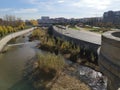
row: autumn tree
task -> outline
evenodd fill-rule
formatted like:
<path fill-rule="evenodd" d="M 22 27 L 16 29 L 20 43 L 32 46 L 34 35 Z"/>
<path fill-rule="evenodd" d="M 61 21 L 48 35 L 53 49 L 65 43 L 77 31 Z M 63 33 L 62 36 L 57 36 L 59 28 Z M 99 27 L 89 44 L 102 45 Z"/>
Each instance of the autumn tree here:
<path fill-rule="evenodd" d="M 30 20 L 30 24 L 34 26 L 37 26 L 38 25 L 38 21 L 36 20 Z"/>

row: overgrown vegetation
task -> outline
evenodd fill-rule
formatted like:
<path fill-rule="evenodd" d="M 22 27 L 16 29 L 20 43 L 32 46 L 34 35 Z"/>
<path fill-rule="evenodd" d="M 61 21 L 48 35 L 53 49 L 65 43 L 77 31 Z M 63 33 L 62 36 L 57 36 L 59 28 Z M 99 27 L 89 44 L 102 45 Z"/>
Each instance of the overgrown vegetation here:
<path fill-rule="evenodd" d="M 44 30 L 40 28 L 39 28 L 34 31 L 33 32 L 33 33 L 30 39 L 34 39 L 33 38 L 35 39 L 36 36 L 38 40 L 39 39 L 41 43 L 39 47 L 44 50 L 48 51 L 52 53 L 55 53 L 57 55 L 60 53 L 64 55 L 66 59 L 68 59 L 74 62 L 77 62 L 81 64 L 89 66 L 95 69 L 97 68 L 98 63 L 97 59 L 98 61 L 98 57 L 97 53 L 92 50 L 86 48 L 82 46 L 78 46 L 74 44 L 71 42 L 65 41 L 59 38 L 54 37 L 51 35 L 49 35 L 47 30 Z"/>
<path fill-rule="evenodd" d="M 106 27 L 107 28 L 103 27 L 90 27 L 84 26 L 83 29 L 86 30 L 93 32 L 99 33 L 103 34 L 102 33 L 112 30 L 110 28 Z"/>
<path fill-rule="evenodd" d="M 51 54 L 52 53 L 48 53 L 44 55 L 42 54 L 38 54 L 37 59 L 37 60 L 34 65 L 35 68 L 34 68 L 32 75 L 30 75 L 29 79 L 32 80 L 33 80 L 34 87 L 38 89 L 37 90 L 41 89 L 44 90 L 49 90 L 47 89 L 51 88 L 52 83 L 48 85 L 49 81 L 50 83 L 51 81 L 56 79 L 60 74 L 64 67 L 65 63 L 63 58 L 59 55 Z"/>
<path fill-rule="evenodd" d="M 97 55 L 91 51 L 83 47 L 80 47 L 76 45 L 71 42 L 65 41 L 62 39 L 51 36 L 53 35 L 48 34 L 48 30 L 44 30 L 40 28 L 37 28 L 37 29 L 33 31 L 32 35 L 30 36 L 30 40 L 36 40 L 36 39 L 40 40 L 40 44 L 39 48 L 40 48 L 49 52 L 50 53 L 38 54 L 37 56 L 37 60 L 34 60 L 34 63 L 32 71 L 29 75 L 27 75 L 32 82 L 34 87 L 38 90 L 59 90 L 57 89 L 64 90 L 68 89 L 70 90 L 80 90 L 78 89 L 85 90 L 90 90 L 90 88 L 82 82 L 81 82 L 75 78 L 66 73 L 66 69 L 71 67 L 71 65 L 67 65 L 65 64 L 65 60 L 59 55 L 63 54 L 65 57 L 66 58 L 74 62 L 76 62 L 79 60 L 81 61 L 78 63 L 89 66 L 95 69 L 96 67 L 96 63 Z M 70 89 L 69 85 L 70 86 L 74 88 Z M 66 81 L 69 80 L 69 83 Z M 66 57 L 67 56 L 69 57 Z M 74 83 L 75 82 L 77 83 Z"/>
<path fill-rule="evenodd" d="M 97 27 L 86 25 L 84 25 L 80 26 L 82 25 L 78 25 L 76 26 L 69 26 L 69 28 L 71 28 L 75 30 L 81 30 L 79 29 L 80 27 L 82 31 L 83 30 L 89 31 L 101 34 L 103 33 L 111 30 L 111 28 L 105 27 Z M 78 26 L 78 27 L 77 28 L 77 26 Z"/>
<path fill-rule="evenodd" d="M 45 54 L 38 53 L 37 56 L 37 58 L 29 61 L 29 63 L 27 63 L 27 67 L 29 67 L 24 71 L 28 71 L 26 72 L 25 73 L 26 79 L 30 81 L 31 82 L 31 86 L 34 87 L 35 90 L 91 90 L 90 87 L 83 82 L 81 82 L 78 78 L 77 80 L 77 76 L 71 76 L 71 73 L 76 72 L 76 71 L 73 66 L 72 68 L 71 65 L 65 64 L 65 62 L 62 56 L 53 54 L 51 53 L 43 53 Z"/>
<path fill-rule="evenodd" d="M 79 28 L 77 28 L 74 24 L 73 26 L 69 26 L 69 28 L 76 30 L 79 30 Z"/>
<path fill-rule="evenodd" d="M 45 55 L 40 54 L 42 55 L 38 55 L 38 63 L 37 61 L 38 65 L 39 70 L 40 69 L 44 69 L 46 71 L 50 72 L 49 69 L 52 69 L 56 71 L 57 73 L 59 71 L 63 68 L 65 63 L 64 64 L 64 60 L 59 54 L 58 56 L 54 54 L 49 53 Z"/>

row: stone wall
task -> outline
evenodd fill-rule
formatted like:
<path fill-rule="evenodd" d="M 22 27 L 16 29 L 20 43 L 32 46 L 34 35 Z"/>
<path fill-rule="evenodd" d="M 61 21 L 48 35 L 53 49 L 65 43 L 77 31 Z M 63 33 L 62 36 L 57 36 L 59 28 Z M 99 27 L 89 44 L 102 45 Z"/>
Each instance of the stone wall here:
<path fill-rule="evenodd" d="M 4 47 L 7 43 L 8 42 L 13 38 L 17 37 L 24 34 L 29 32 L 35 29 L 33 28 L 29 28 L 31 29 L 28 29 L 21 31 L 10 34 L 4 37 L 0 40 L 0 53 Z"/>
<path fill-rule="evenodd" d="M 116 31 L 111 31 L 104 33 L 102 36 L 102 43 L 100 51 L 99 60 L 99 64 L 101 72 L 103 72 L 108 78 L 108 83 L 107 90 L 118 90 L 119 87 L 120 89 L 120 31 L 114 32 Z"/>

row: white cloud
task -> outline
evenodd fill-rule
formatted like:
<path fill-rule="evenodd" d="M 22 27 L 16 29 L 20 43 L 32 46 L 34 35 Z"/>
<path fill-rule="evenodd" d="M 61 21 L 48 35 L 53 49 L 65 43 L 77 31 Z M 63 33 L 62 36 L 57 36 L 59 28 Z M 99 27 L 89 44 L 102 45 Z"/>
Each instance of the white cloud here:
<path fill-rule="evenodd" d="M 0 12 L 4 12 L 11 11 L 13 9 L 11 8 L 0 8 Z"/>
<path fill-rule="evenodd" d="M 58 3 L 64 3 L 66 1 L 62 0 L 59 0 Z"/>
<path fill-rule="evenodd" d="M 114 10 L 120 10 L 120 0 L 19 0 L 23 3 L 22 4 L 24 3 L 26 6 L 21 5 L 21 8 L 12 8 L 13 6 L 10 8 L 0 8 L 0 10 L 1 14 L 0 15 L 6 14 L 14 14 L 21 17 L 24 17 L 25 19 L 30 18 L 38 18 L 42 15 L 43 17 L 44 15 L 56 17 L 62 16 L 65 17 L 79 17 L 77 18 L 84 17 L 101 16 L 103 15 L 103 12 L 110 10 L 116 11 Z M 26 8 L 27 7 L 29 8 Z"/>
<path fill-rule="evenodd" d="M 18 9 L 12 8 L 0 8 L 0 12 L 5 12 L 18 13 L 37 13 L 39 10 L 36 8 L 22 8 Z"/>
<path fill-rule="evenodd" d="M 34 4 L 38 4 L 38 0 L 27 0 L 29 3 Z"/>
<path fill-rule="evenodd" d="M 27 9 L 23 9 L 15 10 L 14 13 L 37 13 L 39 10 L 35 8 L 25 8 Z"/>
<path fill-rule="evenodd" d="M 105 9 L 111 4 L 111 0 L 79 0 L 79 2 L 77 2 L 73 3 L 73 6 L 78 7 L 88 7 L 100 10 L 104 10 Z"/>

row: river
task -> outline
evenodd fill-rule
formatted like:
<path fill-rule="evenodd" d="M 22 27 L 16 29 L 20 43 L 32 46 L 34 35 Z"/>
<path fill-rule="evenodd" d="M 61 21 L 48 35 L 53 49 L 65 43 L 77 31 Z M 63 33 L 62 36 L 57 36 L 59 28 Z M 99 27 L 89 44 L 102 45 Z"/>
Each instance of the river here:
<path fill-rule="evenodd" d="M 35 47 L 38 43 L 39 42 L 36 41 L 32 42 L 28 44 L 16 46 L 13 46 L 9 47 L 7 52 L 3 54 L 0 55 L 0 90 L 23 90 L 24 87 L 24 90 L 34 90 L 32 86 L 31 88 L 31 85 L 29 85 L 30 83 L 26 81 L 23 80 L 23 74 L 26 62 L 32 58 L 36 55 L 36 51 Z M 26 34 L 28 35 L 25 35 L 25 37 L 22 36 L 16 39 L 16 43 L 21 43 L 28 42 L 28 37 L 26 37 L 30 34 Z"/>
<path fill-rule="evenodd" d="M 32 87 L 31 83 L 26 80 L 23 79 L 23 75 L 25 67 L 27 62 L 30 62 L 27 60 L 29 60 L 34 57 L 35 57 L 36 53 L 42 53 L 43 51 L 37 49 L 36 46 L 39 42 L 38 41 L 34 41 L 27 44 L 7 47 L 8 49 L 6 53 L 2 54 L 0 54 L 0 90 L 35 90 L 34 87 Z M 81 66 L 77 66 L 77 73 L 81 79 L 81 80 L 86 81 L 87 84 L 89 84 L 89 86 L 93 87 L 93 90 L 105 90 L 105 82 L 103 86 L 99 85 L 95 86 L 96 84 L 93 84 L 97 82 L 91 83 L 93 79 L 92 74 L 96 75 L 96 74 L 100 72 L 97 72 L 87 67 Z M 30 34 L 26 34 L 26 35 L 20 37 L 16 39 L 15 43 L 24 43 L 29 42 L 28 39 L 28 35 Z M 92 72 L 91 76 L 86 74 L 91 74 L 88 72 Z M 98 84 L 100 83 L 96 83 Z"/>

